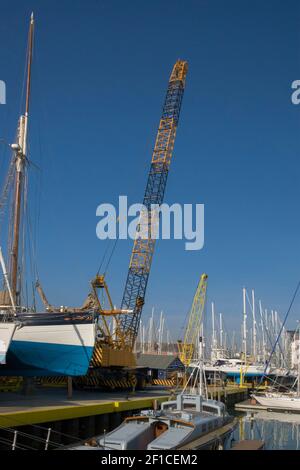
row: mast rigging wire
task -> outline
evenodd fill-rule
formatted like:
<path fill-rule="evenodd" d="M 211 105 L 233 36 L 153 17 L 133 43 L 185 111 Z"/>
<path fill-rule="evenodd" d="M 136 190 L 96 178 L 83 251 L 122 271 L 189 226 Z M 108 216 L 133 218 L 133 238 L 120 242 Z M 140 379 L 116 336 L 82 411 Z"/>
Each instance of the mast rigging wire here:
<path fill-rule="evenodd" d="M 295 290 L 291 301 L 288 309 L 284 318 L 284 320 L 281 326 L 281 328 L 275 342 L 269 357 L 269 359 L 266 364 L 265 367 L 263 374 L 258 385 L 259 386 L 260 386 L 266 374 L 267 369 L 269 365 L 274 352 L 279 340 L 284 327 L 291 309 L 295 300 L 300 287 L 300 279 Z"/>

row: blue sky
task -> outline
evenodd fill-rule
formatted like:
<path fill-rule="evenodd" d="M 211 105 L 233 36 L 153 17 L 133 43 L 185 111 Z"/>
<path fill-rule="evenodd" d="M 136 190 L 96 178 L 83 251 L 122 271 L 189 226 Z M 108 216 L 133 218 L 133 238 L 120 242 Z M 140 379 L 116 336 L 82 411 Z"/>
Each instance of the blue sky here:
<path fill-rule="evenodd" d="M 51 302 L 70 305 L 81 304 L 88 290 L 88 283 L 97 270 L 106 245 L 96 238 L 96 207 L 103 202 L 116 203 L 119 195 L 127 194 L 131 204 L 142 200 L 152 150 L 168 79 L 173 64 L 179 57 L 190 62 L 181 116 L 165 199 L 167 203 L 205 203 L 205 247 L 199 252 L 185 251 L 183 241 L 158 241 L 146 299 L 145 318 L 153 306 L 164 311 L 175 336 L 183 323 L 201 272 L 208 272 L 208 301 L 215 300 L 217 312 L 222 311 L 229 332 L 240 329 L 242 306 L 242 285 L 254 289 L 266 308 L 275 308 L 284 315 L 300 276 L 299 259 L 300 247 L 299 188 L 300 166 L 300 106 L 291 105 L 291 82 L 300 78 L 300 4 L 296 1 L 221 0 L 153 1 L 149 2 L 104 0 L 22 1 L 2 0 L 0 26 L 0 78 L 7 84 L 7 104 L 0 107 L 0 136 L 12 141 L 20 106 L 28 23 L 31 11 L 35 11 L 36 25 L 30 134 L 31 160 L 41 167 L 41 209 L 38 227 L 38 262 L 41 281 Z M 107 275 L 114 303 L 119 304 L 125 283 L 132 242 L 121 240 L 118 244 Z M 299 315 L 299 297 L 288 320 L 292 328 Z M 1 163 L 2 181 L 5 155 L 0 148 Z M 32 181 L 37 180 L 37 170 L 32 168 Z"/>

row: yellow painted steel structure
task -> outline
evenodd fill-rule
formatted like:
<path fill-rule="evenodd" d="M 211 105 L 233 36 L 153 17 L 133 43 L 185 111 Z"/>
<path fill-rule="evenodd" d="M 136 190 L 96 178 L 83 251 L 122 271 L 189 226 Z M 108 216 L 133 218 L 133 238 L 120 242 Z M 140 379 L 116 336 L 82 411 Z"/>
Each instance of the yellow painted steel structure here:
<path fill-rule="evenodd" d="M 152 384 L 155 385 L 160 385 L 170 387 L 174 387 L 176 385 L 176 381 L 173 377 L 172 379 L 153 379 Z"/>
<path fill-rule="evenodd" d="M 155 247 L 157 224 L 159 220 L 159 208 L 163 201 L 167 178 L 172 157 L 188 67 L 187 62 L 179 59 L 174 65 L 170 76 L 165 100 L 152 155 L 150 169 L 143 201 L 143 206 L 145 210 L 141 212 L 131 255 L 128 274 L 120 310 L 115 310 L 103 275 L 98 274 L 92 284 L 93 296 L 97 301 L 101 320 L 98 325 L 102 338 L 96 342 L 91 363 L 91 367 L 135 367 L 136 363 L 133 351 L 145 299 L 145 295 Z M 102 290 L 106 294 L 109 310 L 105 311 L 100 303 L 97 290 Z M 113 336 L 109 330 L 106 316 L 113 317 L 115 326 Z"/>
<path fill-rule="evenodd" d="M 143 202 L 144 209 L 141 214 L 133 246 L 121 307 L 133 312 L 121 318 L 120 341 L 124 343 L 127 350 L 133 350 L 139 327 L 141 314 L 145 300 L 145 295 L 155 247 L 157 226 L 159 218 L 159 208 L 163 202 L 168 173 L 172 157 L 183 95 L 188 67 L 187 61 L 178 60 L 173 67 L 170 77 L 166 96 L 156 138 L 147 182 Z"/>
<path fill-rule="evenodd" d="M 0 409 L 0 427 L 12 427 L 45 423 L 98 415 L 108 414 L 118 412 L 139 410 L 146 408 L 153 408 L 153 403 L 155 399 L 159 404 L 167 399 L 166 395 L 161 396 L 147 397 L 145 398 L 133 397 L 129 400 L 121 399 L 117 401 L 111 400 L 95 401 L 91 403 L 85 403 L 78 400 L 70 401 L 66 404 L 54 405 L 44 406 L 35 404 L 35 407 L 25 407 L 21 410 L 20 407 L 9 407 L 5 410 Z"/>
<path fill-rule="evenodd" d="M 140 223 L 140 229 L 134 241 L 130 262 L 130 268 L 138 273 L 141 271 L 149 273 L 151 265 L 155 241 L 157 239 L 151 237 L 151 229 L 155 223 L 154 219 L 157 215 L 156 211 L 148 211 L 141 214 Z M 170 117 L 162 117 L 160 121 L 152 157 L 151 163 L 157 165 L 164 165 L 164 172 L 168 169 L 170 165 L 173 153 L 174 146 L 177 128 L 178 118 Z M 170 78 L 169 83 L 180 82 L 184 89 L 187 71 L 187 61 L 177 61 L 173 68 Z M 141 230 L 144 230 L 149 236 L 146 238 L 141 238 L 140 235 Z M 162 170 L 159 166 L 157 173 Z"/>
<path fill-rule="evenodd" d="M 107 390 L 119 390 L 134 389 L 137 384 L 137 380 L 135 376 L 128 374 L 128 378 L 120 376 L 119 378 L 115 375 L 110 376 L 106 377 L 99 374 L 92 374 L 80 377 L 76 377 L 73 381 L 76 385 L 78 387 L 85 389 L 94 389 L 103 388 Z"/>
<path fill-rule="evenodd" d="M 200 333 L 200 328 L 202 320 L 206 297 L 207 284 L 207 280 L 208 276 L 206 274 L 202 274 L 198 284 L 189 316 L 188 323 L 186 328 L 183 342 L 178 342 L 179 351 L 179 355 L 180 359 L 185 366 L 188 367 L 193 359 L 193 355 L 195 350 L 196 340 Z"/>
<path fill-rule="evenodd" d="M 99 367 L 100 364 L 102 368 L 103 367 L 108 367 L 112 365 L 118 367 L 136 367 L 136 358 L 134 352 L 130 351 L 115 349 L 115 346 L 106 344 L 100 341 L 95 344 L 92 358 L 89 366 L 95 367 Z"/>

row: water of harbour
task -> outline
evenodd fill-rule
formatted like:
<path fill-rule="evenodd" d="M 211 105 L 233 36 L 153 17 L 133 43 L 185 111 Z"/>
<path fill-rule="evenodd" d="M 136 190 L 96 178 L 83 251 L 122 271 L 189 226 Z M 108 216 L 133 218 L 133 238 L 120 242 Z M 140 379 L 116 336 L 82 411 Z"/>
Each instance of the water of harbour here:
<path fill-rule="evenodd" d="M 244 413 L 234 413 L 238 418 L 239 421 L 237 426 L 233 435 L 233 439 L 237 441 L 247 439 L 254 439 L 263 440 L 265 443 L 265 449 L 272 450 L 300 450 L 300 414 L 282 413 L 262 411 L 252 413 L 248 411 Z"/>

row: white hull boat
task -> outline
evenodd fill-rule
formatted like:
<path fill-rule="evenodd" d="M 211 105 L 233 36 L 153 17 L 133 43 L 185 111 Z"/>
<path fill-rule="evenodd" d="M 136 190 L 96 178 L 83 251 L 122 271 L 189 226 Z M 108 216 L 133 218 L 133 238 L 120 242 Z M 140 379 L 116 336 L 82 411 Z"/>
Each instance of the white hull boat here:
<path fill-rule="evenodd" d="M 1 355 L 0 376 L 54 376 L 58 375 L 75 376 L 86 375 L 95 345 L 95 316 L 91 313 L 22 313 L 13 322 L 0 322 L 1 342 L 3 351 Z"/>
<path fill-rule="evenodd" d="M 6 358 L 7 352 L 9 348 L 16 326 L 14 323 L 6 322 L 0 322 L 0 364 L 2 365 L 6 364 Z"/>
<path fill-rule="evenodd" d="M 107 434 L 90 439 L 84 443 L 74 446 L 69 446 L 68 450 L 144 450 L 193 449 L 212 449 L 223 448 L 233 431 L 234 427 L 234 419 L 226 412 L 224 404 L 215 400 L 205 399 L 199 395 L 182 394 L 177 396 L 176 400 L 163 402 L 160 410 L 144 410 L 139 415 L 126 418 L 120 426 Z"/>
<path fill-rule="evenodd" d="M 275 393 L 267 393 L 263 395 L 252 395 L 253 398 L 261 405 L 271 409 L 292 410 L 290 411 L 300 412 L 300 396 L 289 394 L 290 395 L 285 394 Z"/>

